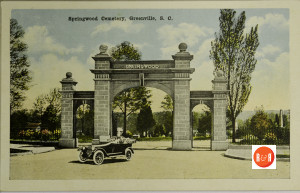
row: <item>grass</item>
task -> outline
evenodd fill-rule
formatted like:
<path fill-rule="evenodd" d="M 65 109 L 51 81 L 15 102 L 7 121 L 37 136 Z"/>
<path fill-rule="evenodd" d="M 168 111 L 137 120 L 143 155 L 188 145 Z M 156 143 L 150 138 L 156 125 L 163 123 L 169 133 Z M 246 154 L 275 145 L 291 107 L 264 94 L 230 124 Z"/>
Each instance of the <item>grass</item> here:
<path fill-rule="evenodd" d="M 172 139 L 172 137 L 145 137 L 143 138 L 138 138 L 135 140 L 140 141 L 171 141 Z"/>
<path fill-rule="evenodd" d="M 212 137 L 201 136 L 197 136 L 192 138 L 194 139 L 192 140 L 210 140 L 211 138 Z"/>
<path fill-rule="evenodd" d="M 142 138 L 137 138 L 137 141 L 171 141 L 172 139 L 172 137 L 146 137 Z M 211 137 L 200 136 L 196 136 L 198 137 L 193 137 L 193 140 L 209 140 L 210 138 Z"/>
<path fill-rule="evenodd" d="M 93 139 L 93 137 L 87 136 L 77 136 L 79 144 L 80 143 L 91 143 Z"/>
<path fill-rule="evenodd" d="M 286 155 L 280 154 L 281 155 L 276 155 L 276 158 L 290 158 L 290 155 Z"/>

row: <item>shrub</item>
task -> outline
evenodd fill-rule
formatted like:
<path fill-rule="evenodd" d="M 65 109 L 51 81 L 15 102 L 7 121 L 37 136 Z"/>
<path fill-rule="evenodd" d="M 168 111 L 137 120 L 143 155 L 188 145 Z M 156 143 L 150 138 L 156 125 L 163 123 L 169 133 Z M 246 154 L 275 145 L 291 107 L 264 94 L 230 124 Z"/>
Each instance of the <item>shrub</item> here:
<path fill-rule="evenodd" d="M 275 134 L 270 132 L 268 133 L 266 133 L 264 137 L 265 141 L 265 143 L 275 143 L 277 140 L 277 138 Z"/>
<path fill-rule="evenodd" d="M 45 129 L 43 130 L 42 130 L 41 134 L 42 136 L 41 137 L 42 141 L 48 141 L 49 140 L 52 133 L 50 133 L 52 132 L 46 129 Z"/>

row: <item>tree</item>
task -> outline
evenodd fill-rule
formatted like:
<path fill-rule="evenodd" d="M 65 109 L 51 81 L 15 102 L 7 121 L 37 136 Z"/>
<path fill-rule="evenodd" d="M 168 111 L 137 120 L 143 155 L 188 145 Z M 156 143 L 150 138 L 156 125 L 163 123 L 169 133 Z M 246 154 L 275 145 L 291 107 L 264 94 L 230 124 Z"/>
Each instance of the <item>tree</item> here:
<path fill-rule="evenodd" d="M 171 111 L 172 113 L 173 109 L 173 102 L 171 97 L 169 96 L 171 95 L 167 95 L 164 97 L 164 101 L 161 102 L 161 107 L 166 111 Z"/>
<path fill-rule="evenodd" d="M 93 136 L 93 131 L 94 127 L 93 122 L 94 124 L 93 118 L 94 120 L 94 112 L 90 107 L 90 105 L 86 104 L 82 104 L 77 108 L 76 115 L 76 130 L 78 130 L 78 128 L 82 128 L 80 129 L 80 133 L 82 136 L 82 132 L 85 136 Z"/>
<path fill-rule="evenodd" d="M 151 105 L 144 104 L 143 108 L 141 109 L 139 115 L 138 113 L 137 122 L 137 129 L 143 137 L 144 136 L 143 134 L 145 131 L 146 135 L 146 136 L 150 136 L 149 135 L 151 131 L 151 127 L 152 129 L 155 124 L 155 121 L 153 117 L 152 110 L 150 106 Z"/>
<path fill-rule="evenodd" d="M 255 114 L 252 116 L 250 126 L 251 129 L 253 134 L 260 140 L 262 140 L 264 137 L 267 131 L 270 127 L 272 122 L 271 121 L 268 117 L 268 115 L 264 110 L 262 106 L 261 108 L 257 108 Z"/>
<path fill-rule="evenodd" d="M 127 89 L 119 94 L 114 99 L 113 105 L 113 109 L 117 108 L 118 107 L 123 113 L 124 118 L 123 129 L 123 135 L 126 136 L 126 127 L 127 117 L 131 114 L 135 112 L 136 112 L 142 108 L 142 100 L 146 99 L 149 106 L 151 102 L 147 100 L 149 99 L 152 96 L 150 92 L 150 90 L 148 90 L 144 87 L 136 87 L 138 88 L 133 88 Z M 141 59 L 141 54 L 130 42 L 126 41 L 125 41 L 118 45 L 116 47 L 112 48 L 111 53 L 112 58 L 117 61 L 136 61 Z"/>
<path fill-rule="evenodd" d="M 40 121 L 43 114 L 46 110 L 49 105 L 51 105 L 53 106 L 50 108 L 54 108 L 58 116 L 61 112 L 61 95 L 59 91 L 59 88 L 52 88 L 48 94 L 43 94 L 38 96 L 35 101 L 33 105 L 33 109 L 35 114 L 39 117 Z"/>
<path fill-rule="evenodd" d="M 235 141 L 235 122 L 237 117 L 242 111 L 248 100 L 252 87 L 250 83 L 252 72 L 254 71 L 257 61 L 255 57 L 256 50 L 259 45 L 258 34 L 258 25 L 251 27 L 250 33 L 244 33 L 246 17 L 244 10 L 236 19 L 236 11 L 229 9 L 221 9 L 220 12 L 219 23 L 220 29 L 219 34 L 215 33 L 215 40 L 211 41 L 210 59 L 212 59 L 215 67 L 215 71 L 222 71 L 229 82 L 227 84 L 229 92 L 228 101 L 229 101 L 228 112 L 229 117 L 232 123 L 233 131 L 233 135 L 232 137 L 234 143 Z"/>
<path fill-rule="evenodd" d="M 163 124 L 165 131 L 165 136 L 168 136 L 170 132 L 172 136 L 173 122 L 173 109 L 174 109 L 173 105 L 173 101 L 170 95 L 166 95 L 164 98 L 164 101 L 161 102 L 161 106 L 164 110 L 163 114 L 164 116 Z"/>
<path fill-rule="evenodd" d="M 29 71 L 29 64 L 26 53 L 27 49 L 27 45 L 22 41 L 22 39 L 25 33 L 22 27 L 18 23 L 16 19 L 11 19 L 10 22 L 10 110 L 11 114 L 22 106 L 22 104 L 26 97 L 25 96 L 24 92 L 29 89 L 29 83 L 32 78 Z"/>
<path fill-rule="evenodd" d="M 141 60 L 141 56 L 142 56 L 140 52 L 129 42 L 127 41 L 125 41 L 120 44 L 113 48 L 112 47 L 111 54 L 111 55 L 114 60 L 121 61 L 136 61 Z"/>
<path fill-rule="evenodd" d="M 23 110 L 17 110 L 12 113 L 10 117 L 10 136 L 11 138 L 18 137 L 18 132 L 21 130 L 25 130 L 26 127 L 29 119 L 29 115 L 26 109 L 21 109 Z"/>
<path fill-rule="evenodd" d="M 53 131 L 59 128 L 60 128 L 61 122 L 60 122 L 61 120 L 60 115 L 57 109 L 58 108 L 55 108 L 53 104 L 50 104 L 46 109 L 41 118 L 42 128 L 45 129 L 47 128 L 48 130 Z"/>
<path fill-rule="evenodd" d="M 136 88 L 131 88 L 127 89 L 120 94 L 116 96 L 115 96 L 113 104 L 113 109 L 116 109 L 117 107 L 122 111 L 123 115 L 123 122 L 124 120 L 123 127 L 123 135 L 126 136 L 126 127 L 127 117 L 133 113 L 134 113 L 143 108 L 144 105 L 148 105 L 148 107 L 151 103 L 152 102 L 148 100 L 152 95 L 151 96 L 151 91 L 146 89 L 145 87 L 138 87 Z"/>
<path fill-rule="evenodd" d="M 200 117 L 198 123 L 198 128 L 197 128 L 199 133 L 205 136 L 207 131 L 208 132 L 211 133 L 211 124 L 212 126 L 211 111 L 209 110 L 205 110 L 204 112 L 200 114 Z"/>

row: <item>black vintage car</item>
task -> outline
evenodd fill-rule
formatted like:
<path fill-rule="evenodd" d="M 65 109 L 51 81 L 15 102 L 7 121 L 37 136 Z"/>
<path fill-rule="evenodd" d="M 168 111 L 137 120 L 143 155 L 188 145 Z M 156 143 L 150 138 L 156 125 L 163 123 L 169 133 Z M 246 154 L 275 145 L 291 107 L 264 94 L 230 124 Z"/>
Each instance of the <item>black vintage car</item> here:
<path fill-rule="evenodd" d="M 109 139 L 107 143 L 102 143 L 98 145 L 91 145 L 85 146 L 78 148 L 79 154 L 79 161 L 81 162 L 85 162 L 90 159 L 92 159 L 96 165 L 101 165 L 106 157 L 110 157 L 115 158 L 113 157 L 121 156 L 125 157 L 126 160 L 130 160 L 134 152 L 132 148 L 132 143 L 135 143 L 135 139 L 126 138 L 122 137 L 111 137 L 113 138 Z"/>

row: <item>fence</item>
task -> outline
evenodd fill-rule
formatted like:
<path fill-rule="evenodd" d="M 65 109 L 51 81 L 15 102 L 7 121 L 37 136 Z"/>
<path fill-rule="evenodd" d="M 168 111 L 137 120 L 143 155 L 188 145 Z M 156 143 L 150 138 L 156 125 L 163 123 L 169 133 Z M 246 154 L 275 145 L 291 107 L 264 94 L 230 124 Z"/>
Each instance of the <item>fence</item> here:
<path fill-rule="evenodd" d="M 236 131 L 235 143 L 239 144 L 252 145 L 289 145 L 290 143 L 290 132 L 289 128 L 283 127 L 262 128 L 256 129 L 244 127 L 240 128 Z M 229 141 L 232 142 L 232 130 L 227 131 Z"/>
<path fill-rule="evenodd" d="M 10 139 L 20 140 L 25 141 L 25 140 L 36 141 L 58 141 L 60 137 L 61 133 L 61 130 L 59 129 L 53 130 L 55 131 L 50 131 L 46 129 L 40 130 L 26 129 L 28 130 L 11 131 L 10 134 Z"/>

